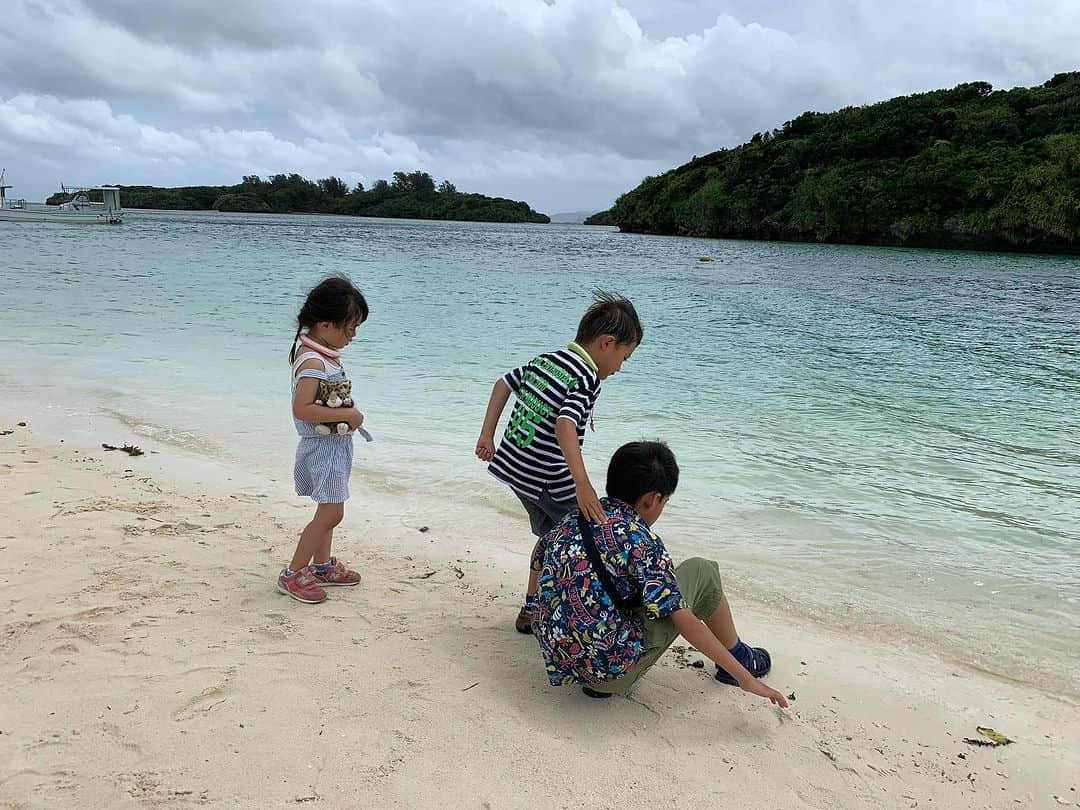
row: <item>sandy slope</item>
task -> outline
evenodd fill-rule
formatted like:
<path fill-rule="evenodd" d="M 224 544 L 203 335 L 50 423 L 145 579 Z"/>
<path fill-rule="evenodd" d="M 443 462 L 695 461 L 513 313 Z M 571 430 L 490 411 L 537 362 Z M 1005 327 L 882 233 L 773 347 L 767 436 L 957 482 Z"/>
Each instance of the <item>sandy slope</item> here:
<path fill-rule="evenodd" d="M 323 606 L 303 606 L 275 593 L 272 576 L 289 555 L 310 508 L 283 485 L 208 463 L 198 467 L 167 446 L 133 459 L 0 423 L 15 432 L 0 439 L 0 807 L 469 807 L 1012 808 L 1080 806 L 1080 727 L 1076 703 L 874 641 L 842 638 L 826 628 L 739 602 L 737 586 L 729 588 L 744 637 L 771 648 L 776 668 L 768 682 L 797 697 L 788 713 L 709 679 L 708 672 L 681 663 L 701 656 L 669 654 L 628 700 L 590 701 L 575 690 L 548 688 L 534 642 L 511 629 L 526 552 L 524 521 L 407 495 L 371 494 L 359 479 L 336 550 L 366 574 L 360 589 L 337 589 Z M 977 725 L 993 725 L 1018 741 L 997 750 L 965 745 Z"/>

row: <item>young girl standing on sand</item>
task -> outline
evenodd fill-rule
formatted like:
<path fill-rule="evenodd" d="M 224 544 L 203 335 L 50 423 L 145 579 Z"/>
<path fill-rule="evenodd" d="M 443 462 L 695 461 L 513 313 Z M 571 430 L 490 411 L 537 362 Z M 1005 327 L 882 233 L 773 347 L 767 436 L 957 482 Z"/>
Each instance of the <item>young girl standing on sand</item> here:
<path fill-rule="evenodd" d="M 357 327 L 368 318 L 368 306 L 361 292 L 345 277 L 336 276 L 325 279 L 310 291 L 298 316 L 298 328 L 290 356 L 292 367 L 292 411 L 299 438 L 294 469 L 296 494 L 310 496 L 317 504 L 315 515 L 303 530 L 289 567 L 281 571 L 277 585 L 279 591 L 301 602 L 315 604 L 326 599 L 325 586 L 353 586 L 359 584 L 361 576 L 330 555 L 333 532 L 343 518 L 353 455 L 353 433 L 363 422 L 363 414 L 353 407 L 331 408 L 318 403 L 320 382 L 337 382 L 347 379 L 338 356 L 354 337 Z M 316 429 L 319 423 L 348 423 L 349 432 L 321 435 Z"/>

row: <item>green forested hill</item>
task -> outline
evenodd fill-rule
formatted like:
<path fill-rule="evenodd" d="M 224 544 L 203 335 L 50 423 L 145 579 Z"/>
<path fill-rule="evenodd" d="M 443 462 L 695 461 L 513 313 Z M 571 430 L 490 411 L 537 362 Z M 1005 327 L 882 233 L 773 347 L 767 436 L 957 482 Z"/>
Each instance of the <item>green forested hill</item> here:
<path fill-rule="evenodd" d="M 806 112 L 773 132 L 757 133 L 749 143 L 701 157 L 657 177 L 651 177 L 618 199 L 613 208 L 586 222 L 613 222 L 623 231 L 735 238 L 1080 253 L 1080 72 L 1059 74 L 1040 87 L 995 91 L 989 84 L 978 82 L 825 114 Z"/>
<path fill-rule="evenodd" d="M 361 216 L 470 221 L 548 223 L 549 219 L 546 215 L 535 212 L 527 203 L 460 192 L 449 181 L 437 185 L 427 172 L 418 171 L 410 173 L 395 172 L 391 181 L 377 180 L 369 190 L 359 184 L 351 190 L 341 178 L 332 177 L 312 182 L 296 174 L 279 174 L 265 180 L 257 176 L 246 176 L 240 184 L 233 186 L 203 186 L 168 188 L 145 186 L 121 186 L 121 203 L 124 208 L 148 208 L 174 210 L 210 210 L 254 212 L 343 214 Z M 54 195 L 50 202 L 63 202 L 63 195 Z"/>

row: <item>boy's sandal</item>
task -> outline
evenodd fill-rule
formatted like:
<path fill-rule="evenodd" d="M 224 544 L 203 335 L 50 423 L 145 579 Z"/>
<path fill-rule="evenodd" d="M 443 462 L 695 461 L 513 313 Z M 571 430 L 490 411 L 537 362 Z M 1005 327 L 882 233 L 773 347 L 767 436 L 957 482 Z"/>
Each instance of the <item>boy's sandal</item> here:
<path fill-rule="evenodd" d="M 764 677 L 771 669 L 771 657 L 766 649 L 759 647 L 750 647 L 744 644 L 735 658 L 755 677 Z M 717 664 L 714 679 L 728 685 L 738 686 L 737 680 Z"/>
<path fill-rule="evenodd" d="M 531 614 L 522 607 L 514 622 L 515 630 L 519 633 L 532 635 L 531 620 Z"/>
<path fill-rule="evenodd" d="M 583 685 L 582 690 L 583 694 L 590 698 L 597 699 L 605 699 L 613 697 L 613 693 L 597 691 Z"/>

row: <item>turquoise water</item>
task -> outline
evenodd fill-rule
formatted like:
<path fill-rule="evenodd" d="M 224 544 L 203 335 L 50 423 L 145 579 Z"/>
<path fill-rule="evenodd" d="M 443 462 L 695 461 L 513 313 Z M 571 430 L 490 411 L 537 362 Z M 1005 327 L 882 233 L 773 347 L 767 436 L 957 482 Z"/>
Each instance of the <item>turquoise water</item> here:
<path fill-rule="evenodd" d="M 658 528 L 678 557 L 701 552 L 720 558 L 737 590 L 857 631 L 930 643 L 947 656 L 1014 676 L 1080 689 L 1080 407 L 1080 261 L 1064 258 L 629 236 L 604 228 L 470 224 L 307 217 L 134 212 L 119 229 L 0 223 L 0 373 L 9 385 L 39 387 L 44 397 L 56 397 L 57 379 L 73 411 L 119 415 L 135 432 L 268 471 L 268 491 L 290 498 L 292 437 L 286 357 L 301 296 L 323 274 L 345 270 L 364 288 L 372 311 L 345 359 L 375 444 L 358 446 L 359 509 L 363 487 L 416 489 L 490 508 L 518 508 L 471 454 L 491 385 L 501 371 L 570 340 L 593 287 L 618 290 L 633 299 L 645 326 L 645 341 L 621 372 L 604 384 L 584 453 L 599 489 L 607 456 L 622 442 L 645 436 L 668 439 L 684 470 L 681 486 Z M 530 543 L 523 516 L 521 546 Z"/>

